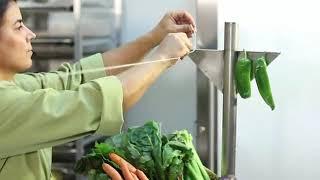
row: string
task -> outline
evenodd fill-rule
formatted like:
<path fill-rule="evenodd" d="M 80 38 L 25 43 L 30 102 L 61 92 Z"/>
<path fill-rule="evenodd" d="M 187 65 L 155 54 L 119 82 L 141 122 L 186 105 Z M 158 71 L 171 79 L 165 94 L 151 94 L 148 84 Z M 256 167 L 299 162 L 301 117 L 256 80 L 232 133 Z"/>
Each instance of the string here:
<path fill-rule="evenodd" d="M 133 63 L 120 65 L 113 66 L 109 66 L 101 68 L 90 69 L 84 70 L 80 72 L 76 72 L 69 74 L 72 75 L 83 74 L 95 72 L 99 71 L 103 71 L 111 70 L 115 69 L 124 68 L 135 66 L 145 65 L 147 64 L 158 63 L 163 62 L 176 60 L 180 60 L 180 57 L 178 57 L 176 58 L 160 59 L 161 60 L 146 61 L 137 63 Z"/>

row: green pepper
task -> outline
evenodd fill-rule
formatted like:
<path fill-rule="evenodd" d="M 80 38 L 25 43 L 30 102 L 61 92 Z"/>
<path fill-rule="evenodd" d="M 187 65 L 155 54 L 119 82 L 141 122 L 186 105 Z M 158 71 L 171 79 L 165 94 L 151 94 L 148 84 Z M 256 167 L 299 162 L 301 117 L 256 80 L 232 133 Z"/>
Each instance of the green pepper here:
<path fill-rule="evenodd" d="M 270 106 L 273 111 L 275 107 L 275 106 L 272 94 L 268 76 L 267 71 L 267 66 L 266 61 L 264 56 L 259 58 L 258 58 L 255 63 L 255 77 L 257 86 L 260 94 L 264 101 Z"/>
<path fill-rule="evenodd" d="M 251 85 L 252 69 L 252 62 L 251 60 L 247 58 L 246 52 L 244 52 L 244 56 L 242 57 L 239 55 L 238 59 L 236 63 L 235 71 L 236 85 L 237 90 L 242 98 L 249 98 L 251 95 Z"/>

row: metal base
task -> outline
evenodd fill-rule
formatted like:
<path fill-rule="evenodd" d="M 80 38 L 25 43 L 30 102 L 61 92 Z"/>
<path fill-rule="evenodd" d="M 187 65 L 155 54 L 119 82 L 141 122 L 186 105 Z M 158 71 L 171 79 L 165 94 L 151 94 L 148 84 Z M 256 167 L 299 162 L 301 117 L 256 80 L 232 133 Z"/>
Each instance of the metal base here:
<path fill-rule="evenodd" d="M 238 178 L 234 177 L 236 176 L 231 175 L 227 176 L 219 178 L 219 180 L 235 180 Z"/>

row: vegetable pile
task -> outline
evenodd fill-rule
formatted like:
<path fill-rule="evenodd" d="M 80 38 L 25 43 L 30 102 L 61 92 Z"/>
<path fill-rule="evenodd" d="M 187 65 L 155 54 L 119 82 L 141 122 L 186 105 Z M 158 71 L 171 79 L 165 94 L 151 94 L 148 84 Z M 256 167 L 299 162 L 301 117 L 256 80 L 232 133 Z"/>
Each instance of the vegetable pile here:
<path fill-rule="evenodd" d="M 160 125 L 154 121 L 149 121 L 140 127 L 129 128 L 127 132 L 116 135 L 107 139 L 101 143 L 96 143 L 94 148 L 92 148 L 92 152 L 83 157 L 76 163 L 75 172 L 90 176 L 89 179 L 95 180 L 110 179 L 104 172 L 101 165 L 105 162 L 121 173 L 119 166 L 110 159 L 110 154 L 115 153 L 130 163 L 136 168 L 141 170 L 152 180 L 201 180 L 218 179 L 213 172 L 204 167 L 192 143 L 192 136 L 185 130 L 178 131 L 172 134 L 165 135 L 161 134 Z"/>
<path fill-rule="evenodd" d="M 271 110 L 274 110 L 275 106 L 272 94 L 269 80 L 267 70 L 267 66 L 265 57 L 263 56 L 252 62 L 247 56 L 247 54 L 245 51 L 243 56 L 239 56 L 235 67 L 235 75 L 237 91 L 238 91 L 241 97 L 245 99 L 250 97 L 251 95 L 251 84 L 250 84 L 252 79 L 255 78 L 258 89 L 261 96 L 265 102 L 266 104 L 270 106 Z"/>

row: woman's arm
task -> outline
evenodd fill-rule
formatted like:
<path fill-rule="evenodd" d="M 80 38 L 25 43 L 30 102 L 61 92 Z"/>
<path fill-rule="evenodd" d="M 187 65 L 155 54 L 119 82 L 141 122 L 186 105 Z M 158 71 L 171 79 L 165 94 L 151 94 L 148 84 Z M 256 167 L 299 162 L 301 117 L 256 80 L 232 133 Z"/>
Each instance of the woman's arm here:
<path fill-rule="evenodd" d="M 160 62 L 139 66 L 133 67 L 128 70 L 121 73 L 117 75 L 122 83 L 124 95 L 124 102 L 123 107 L 125 112 L 136 103 L 142 96 L 155 80 L 159 77 L 161 73 L 169 67 L 176 63 L 177 59 L 185 55 L 189 52 L 191 48 L 191 44 L 185 33 L 176 33 L 174 34 L 169 34 L 162 42 L 157 50 L 151 58 L 157 59 L 178 58 L 174 61 L 168 61 Z"/>
<path fill-rule="evenodd" d="M 84 58 L 74 64 L 67 63 L 63 63 L 56 71 L 49 72 L 33 73 L 29 73 L 31 72 L 21 74 L 17 74 L 14 78 L 15 83 L 20 87 L 25 90 L 31 92 L 39 89 L 52 88 L 56 90 L 73 90 L 77 89 L 80 85 L 90 81 L 96 79 L 107 76 L 104 70 L 104 66 L 102 56 L 101 54 L 97 54 Z M 91 70 L 96 68 L 96 71 L 92 72 L 86 72 L 87 70 Z"/>
<path fill-rule="evenodd" d="M 0 92 L 2 96 L 0 103 L 0 159 L 16 155 L 35 151 L 41 149 L 58 145 L 73 141 L 95 133 L 103 135 L 112 135 L 120 132 L 123 121 L 123 96 L 122 85 L 118 78 L 111 76 L 97 79 L 81 85 L 76 91 L 66 90 L 61 91 L 50 88 L 44 89 L 39 89 L 31 92 L 25 91 L 12 83 L 11 85 L 6 85 L 0 84 Z"/>
<path fill-rule="evenodd" d="M 105 67 L 112 66 L 116 66 L 118 65 L 134 63 L 139 61 L 153 48 L 158 45 L 158 43 L 154 36 L 153 32 L 150 32 L 142 36 L 137 39 L 118 48 L 105 52 L 102 54 L 104 65 Z M 118 69 L 110 70 L 106 70 L 106 74 L 110 75 L 114 75 L 118 74 L 129 68 L 120 68 Z"/>
<path fill-rule="evenodd" d="M 155 47 L 165 38 L 167 34 L 171 33 L 175 33 L 182 32 L 187 34 L 190 39 L 195 30 L 195 23 L 192 17 L 188 12 L 184 11 L 174 11 L 166 14 L 153 30 L 133 41 L 120 47 L 113 50 L 108 51 L 103 54 L 104 63 L 105 67 L 110 66 L 115 66 L 125 64 L 135 63 L 141 60 L 151 49 Z M 128 68 L 122 68 L 120 69 L 108 70 L 105 72 L 109 75 L 115 75 L 121 73 Z"/>

